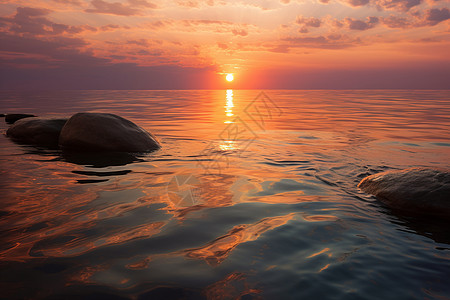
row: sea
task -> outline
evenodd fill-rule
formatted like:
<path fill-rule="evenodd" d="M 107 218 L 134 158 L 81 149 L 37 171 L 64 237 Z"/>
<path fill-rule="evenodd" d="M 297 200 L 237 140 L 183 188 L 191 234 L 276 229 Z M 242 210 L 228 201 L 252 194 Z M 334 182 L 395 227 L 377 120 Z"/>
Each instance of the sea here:
<path fill-rule="evenodd" d="M 450 168 L 450 90 L 157 90 L 21 91 L 0 91 L 0 113 L 30 113 L 38 116 L 69 117 L 78 112 L 113 113 L 128 119 L 156 136 L 162 148 L 150 153 L 65 153 L 61 151 L 16 144 L 5 136 L 8 125 L 0 118 L 0 299 L 392 299 L 450 299 L 450 220 L 425 218 L 393 211 L 377 199 L 356 188 L 365 176 L 385 171 L 417 167 Z"/>

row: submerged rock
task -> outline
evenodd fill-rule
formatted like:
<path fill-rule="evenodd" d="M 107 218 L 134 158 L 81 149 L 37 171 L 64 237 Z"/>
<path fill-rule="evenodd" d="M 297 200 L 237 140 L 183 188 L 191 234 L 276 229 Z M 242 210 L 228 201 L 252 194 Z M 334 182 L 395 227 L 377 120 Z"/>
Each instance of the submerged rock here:
<path fill-rule="evenodd" d="M 31 117 L 25 118 L 17 121 L 7 130 L 6 135 L 16 142 L 20 143 L 53 148 L 57 148 L 60 133 L 67 119 Z"/>
<path fill-rule="evenodd" d="M 62 149 L 67 151 L 86 152 L 147 152 L 161 148 L 154 136 L 132 122 L 117 115 L 105 113 L 77 113 L 70 118 L 63 128 L 59 140 L 59 144 Z"/>
<path fill-rule="evenodd" d="M 13 124 L 17 121 L 21 119 L 33 117 L 37 117 L 35 115 L 29 114 L 6 114 L 5 117 L 5 122 L 9 124 Z"/>
<path fill-rule="evenodd" d="M 357 186 L 364 191 L 375 196 L 384 203 L 392 208 L 420 214 L 426 214 L 450 216 L 450 171 L 425 168 L 411 168 L 403 170 L 383 172 L 366 177 Z"/>

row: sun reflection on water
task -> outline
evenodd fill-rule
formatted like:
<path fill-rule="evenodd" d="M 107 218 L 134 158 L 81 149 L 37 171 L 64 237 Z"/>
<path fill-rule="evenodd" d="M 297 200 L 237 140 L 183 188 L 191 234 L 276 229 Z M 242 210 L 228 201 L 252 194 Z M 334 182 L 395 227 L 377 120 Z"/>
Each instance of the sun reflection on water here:
<path fill-rule="evenodd" d="M 224 107 L 225 109 L 225 115 L 226 117 L 224 123 L 226 124 L 230 124 L 234 123 L 235 115 L 233 114 L 234 102 L 233 103 L 234 94 L 232 89 L 228 89 L 227 91 L 226 89 L 226 103 Z M 219 146 L 220 150 L 224 151 L 228 151 L 235 150 L 236 148 L 236 141 L 230 140 L 222 140 Z M 228 125 L 231 126 L 233 125 Z"/>
<path fill-rule="evenodd" d="M 230 89 L 226 91 L 226 98 L 225 113 L 227 117 L 232 117 L 234 116 L 233 111 L 234 104 L 233 101 L 233 90 Z M 227 118 L 224 123 L 232 123 L 232 119 L 231 121 L 229 118 Z"/>

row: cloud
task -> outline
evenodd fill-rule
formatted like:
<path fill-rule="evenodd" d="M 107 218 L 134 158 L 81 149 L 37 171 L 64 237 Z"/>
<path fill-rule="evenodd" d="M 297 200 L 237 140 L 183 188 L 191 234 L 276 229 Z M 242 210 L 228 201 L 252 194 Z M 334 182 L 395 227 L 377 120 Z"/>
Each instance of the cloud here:
<path fill-rule="evenodd" d="M 0 32 L 0 39 L 3 43 L 0 43 L 0 51 L 15 53 L 24 55 L 28 57 L 39 56 L 40 58 L 36 63 L 43 67 L 48 67 L 66 65 L 78 65 L 76 66 L 97 65 L 107 63 L 108 59 L 98 58 L 96 57 L 90 52 L 84 49 L 89 44 L 82 39 L 78 38 L 58 37 L 36 38 L 11 35 L 6 33 Z"/>
<path fill-rule="evenodd" d="M 379 7 L 386 10 L 391 10 L 408 11 L 409 9 L 422 3 L 422 0 L 378 0 L 374 2 Z"/>
<path fill-rule="evenodd" d="M 146 47 L 150 44 L 149 43 L 147 40 L 143 39 L 138 39 L 140 40 L 128 40 L 126 43 L 128 44 L 141 46 Z"/>
<path fill-rule="evenodd" d="M 114 15 L 128 16 L 135 15 L 139 14 L 139 10 L 130 7 L 123 4 L 119 2 L 110 3 L 102 0 L 94 0 L 90 3 L 95 7 L 92 9 L 87 9 L 84 11 L 91 13 L 113 14 Z"/>
<path fill-rule="evenodd" d="M 291 50 L 290 49 L 291 46 L 287 44 L 282 44 L 274 47 L 269 48 L 268 51 L 276 53 L 287 53 Z"/>
<path fill-rule="evenodd" d="M 407 11 L 413 7 L 421 4 L 423 0 L 346 0 L 347 3 L 354 7 L 364 6 L 367 5 L 374 6 L 381 10 L 390 10 Z"/>
<path fill-rule="evenodd" d="M 65 33 L 72 34 L 77 34 L 86 31 L 97 31 L 97 29 L 91 26 L 87 25 L 72 26 L 53 22 L 46 17 L 48 15 L 53 11 L 45 9 L 26 7 L 18 7 L 14 16 L 9 18 L 5 17 L 0 19 L 0 20 L 5 26 L 9 27 L 9 32 L 19 34 L 25 34 L 33 36 L 58 35 Z"/>
<path fill-rule="evenodd" d="M 371 1 L 369 0 L 348 0 L 348 3 L 352 6 L 362 6 L 367 4 Z"/>
<path fill-rule="evenodd" d="M 180 6 L 190 8 L 198 8 L 200 5 L 201 4 L 197 1 L 177 1 L 178 6 Z"/>
<path fill-rule="evenodd" d="M 425 20 L 427 24 L 433 26 L 439 24 L 439 23 L 447 20 L 450 19 L 450 13 L 449 9 L 444 7 L 440 9 L 436 8 L 431 9 L 426 11 L 425 16 Z"/>
<path fill-rule="evenodd" d="M 285 49 L 286 47 L 291 48 L 305 48 L 328 49 L 342 49 L 354 46 L 360 43 L 359 39 L 351 40 L 344 36 L 337 34 L 332 34 L 325 36 L 322 35 L 313 37 L 289 37 L 281 39 L 282 42 L 287 42 L 289 46 L 286 46 L 286 44 L 282 44 L 272 49 L 281 50 Z"/>
<path fill-rule="evenodd" d="M 88 65 L 83 68 L 75 65 L 56 68 L 43 68 L 23 69 L 11 68 L 1 65 L 1 58 L 0 60 L 0 89 L 18 89 L 22 90 L 45 89 L 63 89 L 67 90 L 82 89 L 197 89 L 206 89 L 217 88 L 217 86 L 212 86 L 211 79 L 216 76 L 214 68 L 193 68 L 170 65 L 163 65 L 147 67 L 142 67 L 129 63 L 125 64 L 97 65 L 99 64 Z"/>
<path fill-rule="evenodd" d="M 197 32 L 204 31 L 212 31 L 218 33 L 231 33 L 235 36 L 247 36 L 249 33 L 249 29 L 252 25 L 244 23 L 236 23 L 228 21 L 220 20 L 198 19 L 192 20 L 169 20 L 165 21 L 160 25 L 173 25 L 179 31 Z"/>
<path fill-rule="evenodd" d="M 53 0 L 54 2 L 64 4 L 68 4 L 77 6 L 81 6 L 82 4 L 82 2 L 78 0 Z"/>
<path fill-rule="evenodd" d="M 417 15 L 415 19 L 409 19 L 405 17 L 401 17 L 393 15 L 388 16 L 381 19 L 382 23 L 386 26 L 390 28 L 403 28 L 401 29 L 429 26 L 434 26 L 449 19 L 450 19 L 450 13 L 449 9 L 445 8 L 438 9 L 438 8 L 426 10 L 423 16 Z"/>
<path fill-rule="evenodd" d="M 125 26 L 123 27 L 120 26 L 115 24 L 107 24 L 109 25 L 104 25 L 100 27 L 100 30 L 103 31 L 110 31 L 118 29 L 123 28 L 127 29 L 128 27 Z"/>
<path fill-rule="evenodd" d="M 199 8 L 203 5 L 204 7 L 205 3 L 207 6 L 214 6 L 216 1 L 212 0 L 178 0 L 176 1 L 175 1 L 178 6 L 188 8 Z M 227 5 L 227 3 L 223 1 L 217 4 L 223 5 Z"/>
<path fill-rule="evenodd" d="M 225 50 L 229 49 L 228 48 L 228 45 L 224 43 L 217 43 L 217 45 L 220 49 Z"/>
<path fill-rule="evenodd" d="M 210 32 L 227 34 L 231 33 L 235 36 L 245 36 L 249 35 L 249 29 L 251 29 L 253 25 L 248 24 L 244 23 L 236 23 L 229 21 L 221 20 L 199 19 L 186 19 L 182 20 L 168 19 L 163 20 L 159 20 L 147 23 L 141 26 L 150 29 L 153 31 L 159 31 L 166 30 L 164 31 L 188 32 L 194 33 L 199 35 L 205 32 Z"/>
<path fill-rule="evenodd" d="M 297 16 L 296 22 L 297 24 L 306 26 L 311 27 L 320 27 L 322 22 L 320 19 L 312 17 L 308 18 L 305 18 L 300 16 L 298 18 Z"/>
<path fill-rule="evenodd" d="M 248 31 L 244 29 L 233 29 L 231 32 L 234 34 L 232 35 L 241 36 L 246 36 L 248 35 Z"/>
<path fill-rule="evenodd" d="M 156 51 L 158 50 L 153 51 L 145 50 L 140 50 L 135 53 L 129 53 L 131 54 L 135 54 L 147 56 L 162 56 L 163 54 L 163 52 L 161 51 Z"/>
<path fill-rule="evenodd" d="M 295 22 L 297 24 L 302 26 L 299 30 L 300 33 L 308 33 L 309 31 L 308 27 L 309 28 L 312 27 L 317 28 L 321 26 L 322 22 L 320 19 L 312 17 L 308 18 L 302 17 L 303 16 L 298 16 Z"/>
<path fill-rule="evenodd" d="M 145 0 L 128 0 L 128 1 L 131 6 L 140 7 L 145 7 L 155 9 L 157 8 L 157 5 L 153 3 L 149 2 Z"/>
<path fill-rule="evenodd" d="M 140 15 L 141 11 L 137 8 L 142 7 L 151 8 L 153 9 L 158 7 L 154 4 L 144 0 L 128 0 L 128 6 L 120 2 L 114 2 L 112 3 L 101 0 L 92 0 L 91 3 L 94 8 L 86 9 L 85 12 L 94 13 L 109 14 L 123 16 L 127 16 Z"/>
<path fill-rule="evenodd" d="M 183 22 L 184 24 L 189 26 L 192 25 L 230 25 L 235 23 L 228 21 L 217 20 L 203 19 L 199 19 L 197 20 L 183 20 Z"/>
<path fill-rule="evenodd" d="M 358 20 L 350 18 L 346 18 L 345 20 L 348 26 L 351 30 L 359 30 L 361 31 L 370 29 L 377 25 L 379 22 L 379 18 L 375 17 L 369 17 L 368 16 L 367 21 Z"/>
<path fill-rule="evenodd" d="M 390 15 L 392 16 L 385 17 L 381 19 L 383 24 L 390 28 L 407 28 L 412 26 L 412 24 L 410 20 L 404 17 L 394 16 L 396 15 Z"/>

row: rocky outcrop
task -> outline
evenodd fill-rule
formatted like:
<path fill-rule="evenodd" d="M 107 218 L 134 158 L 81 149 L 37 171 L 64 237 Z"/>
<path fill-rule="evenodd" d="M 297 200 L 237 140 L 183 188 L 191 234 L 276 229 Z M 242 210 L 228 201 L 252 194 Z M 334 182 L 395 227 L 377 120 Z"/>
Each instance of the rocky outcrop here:
<path fill-rule="evenodd" d="M 16 142 L 20 143 L 53 148 L 57 148 L 58 146 L 59 136 L 61 131 L 67 120 L 68 119 L 63 119 L 51 118 L 49 119 L 37 117 L 27 117 L 17 121 L 7 130 L 6 135 Z"/>
<path fill-rule="evenodd" d="M 77 113 L 70 118 L 64 126 L 59 137 L 59 145 L 64 151 L 87 152 L 147 152 L 161 148 L 155 137 L 143 129 L 132 122 L 117 115 L 105 113 Z"/>
<path fill-rule="evenodd" d="M 392 208 L 419 214 L 423 214 L 442 215 L 450 217 L 450 171 L 427 168 L 411 168 L 409 169 L 383 172 L 366 177 L 359 183 L 358 187 L 364 191 L 375 196 L 384 203 Z"/>
<path fill-rule="evenodd" d="M 29 114 L 6 114 L 5 117 L 5 122 L 9 124 L 13 124 L 17 121 L 21 119 L 33 117 L 37 117 L 35 115 Z"/>

